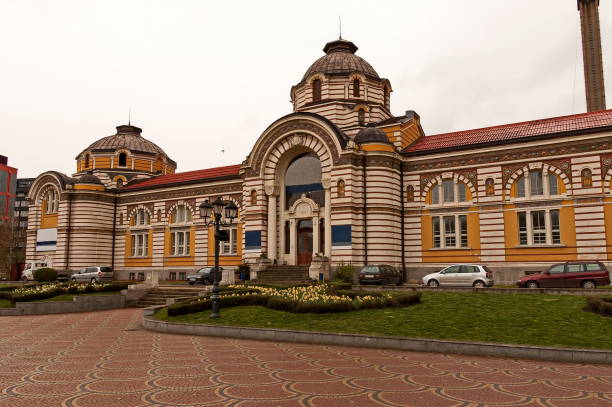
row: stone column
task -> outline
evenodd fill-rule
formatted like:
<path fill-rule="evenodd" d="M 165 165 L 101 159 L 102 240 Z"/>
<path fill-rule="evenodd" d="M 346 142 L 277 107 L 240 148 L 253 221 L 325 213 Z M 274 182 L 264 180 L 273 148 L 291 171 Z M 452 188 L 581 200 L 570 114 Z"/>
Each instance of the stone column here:
<path fill-rule="evenodd" d="M 324 223 L 324 247 L 324 255 L 329 258 L 331 258 L 332 244 L 331 221 L 331 178 L 324 178 L 322 181 L 323 187 L 325 191 Z"/>
<path fill-rule="evenodd" d="M 277 205 L 276 192 L 276 188 L 273 183 L 265 184 L 265 191 L 268 197 L 268 217 L 267 224 L 268 222 L 267 239 L 267 254 L 269 259 L 273 261 L 277 258 L 277 236 L 276 232 L 277 228 L 276 221 L 276 209 Z"/>
<path fill-rule="evenodd" d="M 320 231 L 318 213 L 316 214 L 318 215 L 312 217 L 313 231 L 313 255 L 320 253 L 320 235 L 319 237 Z"/>
<path fill-rule="evenodd" d="M 289 262 L 292 266 L 297 264 L 297 223 L 296 219 L 290 219 L 290 258 Z"/>

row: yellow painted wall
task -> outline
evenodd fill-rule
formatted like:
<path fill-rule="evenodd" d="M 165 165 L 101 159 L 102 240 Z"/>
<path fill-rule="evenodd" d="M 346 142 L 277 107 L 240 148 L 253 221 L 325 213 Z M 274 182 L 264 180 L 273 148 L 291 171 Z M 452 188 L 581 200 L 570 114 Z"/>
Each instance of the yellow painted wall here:
<path fill-rule="evenodd" d="M 148 246 L 148 257 L 131 257 L 131 253 L 132 251 L 130 233 L 129 231 L 126 232 L 125 241 L 125 267 L 152 267 L 152 246 L 153 234 L 152 230 L 149 231 Z"/>
<path fill-rule="evenodd" d="M 239 224 L 237 227 L 237 255 L 229 256 L 219 255 L 219 262 L 220 266 L 224 266 L 228 267 L 241 265 L 242 259 L 242 233 L 243 225 Z M 209 243 L 208 248 L 207 265 L 214 265 L 214 228 L 210 227 L 208 231 L 208 241 Z"/>
<path fill-rule="evenodd" d="M 372 144 L 361 145 L 361 149 L 364 151 L 383 151 L 394 152 L 395 150 L 393 146 L 391 146 L 393 145 L 372 143 Z"/>
<path fill-rule="evenodd" d="M 58 214 L 44 214 L 41 216 L 41 220 L 40 229 L 53 228 L 57 228 L 58 224 Z"/>
<path fill-rule="evenodd" d="M 563 206 L 560 209 L 561 244 L 565 247 L 539 247 L 519 248 L 518 214 L 514 211 L 508 211 L 504 212 L 505 245 L 506 249 L 506 259 L 511 262 L 532 261 L 536 262 L 541 261 L 551 262 L 560 261 L 569 261 L 577 259 L 575 223 L 574 207 L 569 206 Z M 514 209 L 516 205 L 506 205 L 506 209 Z M 563 201 L 563 204 L 567 205 L 571 204 L 571 201 Z"/>
<path fill-rule="evenodd" d="M 433 249 L 433 238 L 432 217 L 429 213 L 422 216 L 422 258 L 424 263 L 442 263 L 479 262 L 480 258 L 480 234 L 479 217 L 477 213 L 468 213 L 468 249 Z M 469 208 L 472 210 L 475 208 Z"/>
<path fill-rule="evenodd" d="M 164 266 L 170 267 L 183 266 L 195 266 L 195 226 L 191 226 L 189 230 L 190 232 L 190 256 L 171 256 L 171 227 L 166 227 L 164 233 Z"/>
<path fill-rule="evenodd" d="M 608 260 L 612 260 L 612 197 L 608 197 L 604 199 L 605 228 L 606 232 L 607 258 Z"/>

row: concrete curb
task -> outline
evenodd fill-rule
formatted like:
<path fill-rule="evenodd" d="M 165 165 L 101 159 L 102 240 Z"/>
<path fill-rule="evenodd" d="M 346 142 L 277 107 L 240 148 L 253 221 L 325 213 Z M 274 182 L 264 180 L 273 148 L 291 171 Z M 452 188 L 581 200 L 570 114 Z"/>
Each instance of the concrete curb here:
<path fill-rule="evenodd" d="M 520 288 L 501 288 L 489 287 L 485 288 L 465 287 L 432 287 L 412 285 L 392 286 L 353 285 L 352 289 L 358 291 L 401 291 L 424 292 L 460 292 L 498 294 L 538 294 L 561 295 L 584 296 L 608 296 L 612 295 L 612 289 L 595 289 L 591 290 L 581 289 L 543 288 L 532 289 Z"/>
<path fill-rule="evenodd" d="M 408 351 L 460 354 L 501 357 L 517 359 L 529 359 L 592 364 L 612 364 L 612 351 L 545 347 L 470 342 L 398 337 L 375 336 L 321 332 L 297 331 L 274 329 L 210 325 L 202 324 L 172 323 L 153 319 L 153 313 L 161 307 L 146 308 L 143 312 L 142 327 L 148 330 L 166 333 L 262 340 L 268 341 L 289 342 L 401 350 Z"/>

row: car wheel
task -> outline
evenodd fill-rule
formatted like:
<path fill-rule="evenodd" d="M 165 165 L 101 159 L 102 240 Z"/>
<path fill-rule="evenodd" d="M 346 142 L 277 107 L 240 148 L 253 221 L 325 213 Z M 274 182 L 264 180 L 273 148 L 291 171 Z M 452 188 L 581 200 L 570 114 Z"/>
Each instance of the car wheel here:
<path fill-rule="evenodd" d="M 94 278 L 91 279 L 91 284 L 95 284 L 96 283 L 96 279 Z"/>
<path fill-rule="evenodd" d="M 193 281 L 189 281 L 188 284 L 190 285 L 194 285 L 194 282 Z"/>
<path fill-rule="evenodd" d="M 526 288 L 535 289 L 535 288 L 539 288 L 539 284 L 535 281 L 530 281 L 526 283 Z"/>
<path fill-rule="evenodd" d="M 585 289 L 589 289 L 589 290 L 597 288 L 596 287 L 596 283 L 590 280 L 588 281 L 584 281 L 582 284 L 582 288 Z"/>
<path fill-rule="evenodd" d="M 439 286 L 439 282 L 437 280 L 433 279 L 432 279 L 428 281 L 427 285 L 430 287 L 437 287 Z"/>
<path fill-rule="evenodd" d="M 473 283 L 473 287 L 479 288 L 483 288 L 485 287 L 485 283 L 483 281 L 479 280 L 478 280 Z"/>
<path fill-rule="evenodd" d="M 71 281 L 76 283 L 77 282 L 76 278 L 72 278 Z"/>

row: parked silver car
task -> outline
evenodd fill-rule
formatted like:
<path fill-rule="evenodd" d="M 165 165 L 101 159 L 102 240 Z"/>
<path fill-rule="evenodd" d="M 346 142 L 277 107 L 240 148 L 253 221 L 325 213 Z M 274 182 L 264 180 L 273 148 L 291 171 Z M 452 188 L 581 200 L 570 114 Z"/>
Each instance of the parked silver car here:
<path fill-rule="evenodd" d="M 462 286 L 485 287 L 489 287 L 494 285 L 494 280 L 492 271 L 486 265 L 472 264 L 460 264 L 449 266 L 438 272 L 426 275 L 422 280 L 423 284 L 431 287 L 444 286 Z"/>
<path fill-rule="evenodd" d="M 113 269 L 111 267 L 103 266 L 94 266 L 92 267 L 87 267 L 82 269 L 77 273 L 73 274 L 70 279 L 74 282 L 82 282 L 95 283 L 105 281 L 113 281 L 114 275 Z"/>

